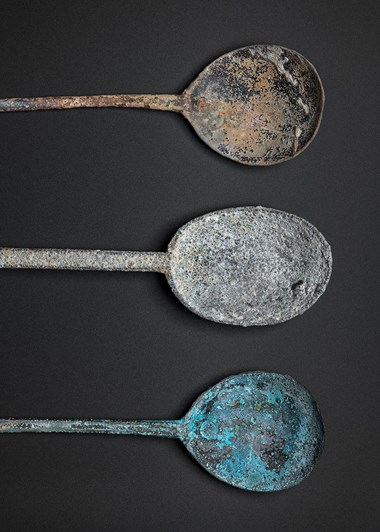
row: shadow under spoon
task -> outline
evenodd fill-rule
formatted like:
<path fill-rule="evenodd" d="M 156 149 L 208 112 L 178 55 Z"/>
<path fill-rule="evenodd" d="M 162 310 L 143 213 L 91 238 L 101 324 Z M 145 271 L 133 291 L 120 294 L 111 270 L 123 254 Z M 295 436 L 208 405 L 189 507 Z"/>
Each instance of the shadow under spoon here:
<path fill-rule="evenodd" d="M 310 393 L 289 376 L 275 373 L 253 372 L 228 377 L 201 395 L 195 402 L 187 414 L 181 420 L 146 421 L 15 419 L 0 419 L 0 433 L 46 432 L 57 433 L 96 433 L 126 435 L 143 435 L 179 438 L 197 461 L 210 473 L 222 481 L 242 489 L 265 492 L 286 489 L 299 483 L 310 473 L 322 450 L 324 431 L 319 409 Z"/>
<path fill-rule="evenodd" d="M 319 76 L 310 62 L 297 52 L 275 45 L 254 45 L 238 49 L 221 56 L 205 68 L 181 95 L 141 95 L 129 94 L 82 96 L 59 96 L 27 98 L 0 98 L 0 112 L 27 111 L 54 109 L 70 109 L 88 107 L 137 107 L 182 113 L 203 141 L 221 155 L 246 165 L 270 165 L 285 161 L 299 154 L 313 139 L 319 127 L 324 104 L 324 92 Z"/>

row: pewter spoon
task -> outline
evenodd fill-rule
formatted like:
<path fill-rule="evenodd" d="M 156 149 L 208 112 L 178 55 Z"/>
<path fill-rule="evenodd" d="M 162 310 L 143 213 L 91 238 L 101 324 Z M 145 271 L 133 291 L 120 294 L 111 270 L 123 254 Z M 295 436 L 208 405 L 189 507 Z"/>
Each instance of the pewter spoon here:
<path fill-rule="evenodd" d="M 313 139 L 319 127 L 324 103 L 324 93 L 320 79 L 314 67 L 301 55 L 294 51 L 275 45 L 253 45 L 230 52 L 218 58 L 205 68 L 181 95 L 134 95 L 60 96 L 29 98 L 12 98 L 0 99 L 0 111 L 29 111 L 51 109 L 69 109 L 85 107 L 137 107 L 178 112 L 187 118 L 201 139 L 219 154 L 246 165 L 269 165 L 288 160 L 301 152 Z"/>
<path fill-rule="evenodd" d="M 174 293 L 186 307 L 203 318 L 222 323 L 245 326 L 274 324 L 288 320 L 302 313 L 312 306 L 325 290 L 331 274 L 332 260 L 330 247 L 320 232 L 308 222 L 294 215 L 264 207 L 242 207 L 216 211 L 194 219 L 180 228 L 170 242 L 167 253 L 93 250 L 55 249 L 0 248 L 0 268 L 21 268 L 79 270 L 136 271 L 164 272 Z"/>
<path fill-rule="evenodd" d="M 318 407 L 310 393 L 289 376 L 275 373 L 253 372 L 228 377 L 201 395 L 195 402 L 187 414 L 181 420 L 146 421 L 0 419 L 0 433 L 44 432 L 87 433 L 101 433 L 123 435 L 144 435 L 179 438 L 197 461 L 210 473 L 222 481 L 242 489 L 262 492 L 282 490 L 296 485 L 309 475 L 321 453 L 323 442 L 323 425 Z"/>

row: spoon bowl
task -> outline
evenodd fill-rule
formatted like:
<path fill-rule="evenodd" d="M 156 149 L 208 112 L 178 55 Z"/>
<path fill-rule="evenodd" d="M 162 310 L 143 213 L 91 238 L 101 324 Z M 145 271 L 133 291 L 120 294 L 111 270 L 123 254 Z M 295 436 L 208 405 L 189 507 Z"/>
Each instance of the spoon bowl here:
<path fill-rule="evenodd" d="M 314 67 L 302 56 L 296 52 L 279 46 L 267 45 L 255 45 L 235 50 L 224 55 L 214 61 L 202 71 L 183 94 L 187 104 L 183 113 L 203 141 L 218 153 L 235 161 L 248 165 L 270 165 L 285 161 L 295 156 L 305 149 L 314 137 L 320 124 L 324 102 L 324 93 L 320 79 Z"/>
<path fill-rule="evenodd" d="M 245 490 L 266 492 L 282 490 L 297 485 L 310 474 L 322 450 L 324 433 L 322 419 L 317 405 L 309 392 L 289 376 L 275 373 L 252 372 L 229 377 L 208 390 L 198 398 L 184 418 L 180 420 L 148 421 L 0 419 L 0 433 L 45 432 L 91 433 L 146 435 L 179 438 L 191 454 L 206 470 L 217 478 L 231 485 Z"/>
<path fill-rule="evenodd" d="M 318 407 L 309 392 L 289 376 L 274 373 L 252 372 L 229 377 L 207 391 L 197 399 L 184 420 L 183 442 L 195 459 L 210 473 L 219 479 L 236 487 L 253 491 L 277 491 L 291 487 L 302 481 L 311 471 L 321 452 L 324 434 L 322 421 Z"/>
<path fill-rule="evenodd" d="M 137 107 L 178 112 L 185 116 L 201 139 L 216 152 L 237 162 L 248 165 L 270 165 L 285 161 L 297 155 L 307 147 L 318 131 L 324 104 L 324 93 L 319 76 L 310 62 L 297 52 L 275 45 L 253 45 L 232 51 L 218 58 L 205 68 L 181 95 L 128 95 L 60 96 L 29 98 L 0 98 L 0 112 L 45 110 L 50 109 L 71 109 L 83 107 Z"/>
<path fill-rule="evenodd" d="M 294 215 L 263 207 L 240 207 L 213 212 L 192 220 L 177 231 L 168 248 L 169 261 L 167 279 L 173 291 L 185 306 L 202 317 L 213 321 L 236 325 L 269 325 L 286 321 L 302 313 L 315 303 L 325 289 L 330 277 L 332 261 L 330 247 L 319 231 L 308 222 Z"/>

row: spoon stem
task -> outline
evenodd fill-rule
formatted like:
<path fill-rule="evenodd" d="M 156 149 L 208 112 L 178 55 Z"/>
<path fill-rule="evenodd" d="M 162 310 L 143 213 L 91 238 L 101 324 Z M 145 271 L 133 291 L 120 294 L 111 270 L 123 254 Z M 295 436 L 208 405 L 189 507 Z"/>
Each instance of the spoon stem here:
<path fill-rule="evenodd" d="M 29 432 L 36 433 L 91 433 L 104 434 L 153 436 L 173 438 L 179 438 L 182 424 L 182 420 L 154 420 L 132 421 L 97 420 L 93 419 L 73 420 L 68 419 L 64 420 L 40 419 L 0 419 L 0 433 L 25 433 Z"/>
<path fill-rule="evenodd" d="M 183 107 L 182 103 L 183 101 L 182 95 L 149 95 L 121 94 L 119 95 L 68 96 L 37 97 L 33 98 L 10 98 L 0 99 L 0 112 L 29 111 L 57 109 L 94 108 L 112 107 L 125 108 L 130 107 L 151 109 L 168 111 L 181 112 Z"/>
<path fill-rule="evenodd" d="M 143 252 L 96 250 L 58 249 L 1 248 L 0 249 L 0 269 L 48 269 L 73 270 L 129 271 L 166 272 L 168 262 L 166 253 L 158 252 Z"/>

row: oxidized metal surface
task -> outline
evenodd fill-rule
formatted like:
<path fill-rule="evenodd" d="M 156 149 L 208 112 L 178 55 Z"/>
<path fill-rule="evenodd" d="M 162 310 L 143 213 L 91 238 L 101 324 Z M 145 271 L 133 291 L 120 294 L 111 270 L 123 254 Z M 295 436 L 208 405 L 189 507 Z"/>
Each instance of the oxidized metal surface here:
<path fill-rule="evenodd" d="M 165 253 L 155 252 L 143 252 L 100 250 L 59 249 L 49 248 L 44 249 L 22 248 L 8 248 L 4 247 L 0 249 L 0 268 L 13 269 L 50 269 L 83 270 L 122 271 L 144 271 L 165 272 L 167 268 L 167 257 Z"/>
<path fill-rule="evenodd" d="M 253 372 L 229 377 L 208 390 L 197 399 L 186 416 L 180 420 L 137 421 L 6 419 L 0 419 L 0 433 L 44 432 L 93 433 L 128 435 L 144 435 L 180 438 L 191 454 L 206 470 L 219 479 L 236 487 L 253 491 L 276 491 L 291 487 L 302 481 L 311 471 L 321 452 L 323 443 L 323 425 L 318 407 L 309 392 L 289 376 L 273 373 Z"/>
<path fill-rule="evenodd" d="M 209 320 L 241 326 L 276 324 L 290 319 L 304 312 L 315 303 L 325 290 L 331 274 L 332 260 L 330 247 L 321 233 L 310 223 L 294 215 L 265 207 L 242 207 L 213 212 L 191 221 L 178 231 L 169 246 L 169 265 L 168 280 L 175 294 L 190 310 Z"/>
<path fill-rule="evenodd" d="M 182 96 L 178 95 L 133 95 L 120 94 L 118 95 L 103 95 L 81 96 L 55 96 L 43 97 L 21 98 L 10 98 L 0 99 L 0 112 L 35 111 L 57 109 L 66 110 L 80 108 L 97 108 L 110 107 L 123 108 L 132 107 L 150 109 L 175 111 L 180 112 L 182 109 Z"/>
<path fill-rule="evenodd" d="M 324 102 L 324 93 L 320 79 L 314 67 L 302 56 L 294 51 L 276 45 L 253 45 L 230 52 L 217 59 L 204 69 L 181 95 L 138 95 L 132 94 L 81 96 L 57 96 L 30 98 L 10 98 L 0 99 L 0 112 L 31 111 L 50 109 L 70 109 L 88 107 L 133 107 L 180 112 L 188 119 L 201 139 L 218 153 L 235 161 L 248 165 L 270 165 L 285 161 L 301 152 L 311 141 L 319 128 Z"/>
<path fill-rule="evenodd" d="M 240 207 L 213 212 L 195 219 L 179 229 L 169 245 L 167 253 L 159 253 L 95 250 L 0 248 L 0 268 L 20 268 L 125 271 L 154 271 L 165 273 L 173 292 L 187 308 L 204 318 L 217 322 L 243 326 L 276 324 L 290 319 L 304 312 L 313 305 L 325 290 L 331 274 L 332 260 L 330 247 L 319 231 L 308 222 L 294 215 L 263 207 Z"/>
<path fill-rule="evenodd" d="M 188 450 L 208 471 L 219 479 L 240 488 L 253 491 L 275 491 L 285 489 L 296 485 L 309 475 L 321 453 L 323 442 L 323 425 L 319 410 L 314 400 L 308 391 L 289 376 L 273 373 L 252 372 L 227 378 L 202 395 L 194 404 L 185 420 L 185 430 L 183 440 Z"/>
<path fill-rule="evenodd" d="M 180 438 L 179 433 L 182 426 L 182 420 L 142 420 L 132 421 L 110 420 L 84 419 L 69 419 L 65 420 L 51 419 L 0 419 L 0 433 L 23 433 L 27 432 L 36 433 L 75 433 L 98 434 L 128 435 L 151 436 L 175 438 Z"/>
<path fill-rule="evenodd" d="M 198 134 L 208 145 L 222 155 L 241 163 L 249 165 L 269 165 L 284 161 L 300 153 L 309 143 L 317 132 L 321 118 L 324 102 L 324 94 L 320 78 L 312 65 L 302 56 L 296 52 L 279 46 L 269 45 L 255 45 L 233 51 L 219 58 L 208 66 L 196 79 L 185 92 L 189 107 L 184 112 Z"/>

